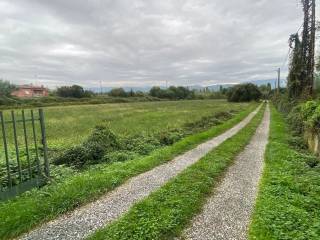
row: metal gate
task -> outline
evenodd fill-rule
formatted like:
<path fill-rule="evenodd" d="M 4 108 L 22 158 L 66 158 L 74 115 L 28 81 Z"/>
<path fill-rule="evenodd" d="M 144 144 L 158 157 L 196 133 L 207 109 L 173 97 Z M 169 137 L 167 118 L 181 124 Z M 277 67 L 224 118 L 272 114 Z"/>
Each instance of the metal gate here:
<path fill-rule="evenodd" d="M 1 124 L 0 128 L 2 133 L 2 141 L 0 141 L 0 146 L 3 150 L 0 151 L 0 200 L 6 200 L 22 193 L 34 187 L 42 186 L 49 178 L 50 174 L 46 138 L 46 134 L 43 109 L 39 109 L 38 111 L 31 110 L 18 112 L 13 111 L 9 112 L 0 112 L 0 120 Z"/>

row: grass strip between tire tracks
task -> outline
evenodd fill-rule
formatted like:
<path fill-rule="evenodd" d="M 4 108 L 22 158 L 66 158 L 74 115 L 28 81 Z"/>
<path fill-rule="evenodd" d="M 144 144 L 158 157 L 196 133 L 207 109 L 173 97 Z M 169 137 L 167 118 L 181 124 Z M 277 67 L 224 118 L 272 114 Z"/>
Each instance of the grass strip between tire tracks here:
<path fill-rule="evenodd" d="M 109 191 L 120 185 L 130 178 L 147 171 L 161 164 L 171 160 L 175 157 L 193 148 L 199 144 L 216 136 L 224 132 L 238 123 L 257 107 L 257 104 L 252 104 L 246 110 L 241 112 L 231 119 L 220 125 L 214 127 L 204 132 L 189 136 L 170 146 L 153 151 L 149 156 L 125 162 L 120 162 L 98 167 L 75 175 L 59 183 L 54 183 L 40 189 L 36 189 L 20 196 L 12 200 L 0 203 L 0 239 L 14 238 L 40 224 L 53 219 L 64 213 L 74 209 L 79 206 L 94 200 Z"/>
<path fill-rule="evenodd" d="M 225 171 L 231 165 L 237 154 L 241 152 L 248 143 L 254 134 L 264 115 L 265 105 L 264 105 L 250 123 L 242 129 L 234 136 L 228 139 L 206 155 L 190 167 L 185 170 L 157 191 L 153 193 L 145 199 L 136 204 L 122 217 L 104 228 L 97 231 L 87 239 L 94 240 L 106 239 L 113 240 L 121 240 L 174 239 L 189 222 L 196 213 L 199 212 L 207 196 L 211 193 L 213 188 Z"/>
<path fill-rule="evenodd" d="M 269 240 L 278 239 L 316 240 L 320 239 L 320 160 L 311 154 L 294 149 L 289 143 L 291 137 L 289 128 L 286 124 L 283 116 L 272 106 L 269 143 L 267 146 L 265 157 L 265 167 L 261 182 L 255 210 L 253 216 L 249 234 L 249 239 Z"/>

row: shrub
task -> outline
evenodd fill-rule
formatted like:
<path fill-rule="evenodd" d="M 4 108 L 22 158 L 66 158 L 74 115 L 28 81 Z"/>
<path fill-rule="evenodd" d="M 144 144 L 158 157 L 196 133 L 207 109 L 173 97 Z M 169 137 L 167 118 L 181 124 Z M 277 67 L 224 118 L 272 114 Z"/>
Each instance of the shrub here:
<path fill-rule="evenodd" d="M 301 111 L 305 126 L 310 129 L 315 131 L 319 131 L 320 129 L 320 108 L 319 104 L 315 101 L 309 101 L 302 105 Z"/>
<path fill-rule="evenodd" d="M 287 119 L 290 127 L 295 134 L 302 134 L 304 130 L 304 122 L 303 117 L 301 111 L 301 105 L 299 105 L 294 107 L 293 107 L 291 111 L 289 113 Z"/>
<path fill-rule="evenodd" d="M 111 130 L 104 126 L 97 126 L 89 137 L 82 144 L 72 147 L 61 154 L 61 155 L 54 159 L 54 163 L 58 165 L 64 164 L 75 167 L 80 168 L 88 164 L 97 163 L 102 162 L 105 154 L 110 151 L 111 152 L 117 149 L 119 149 L 120 145 L 117 137 Z"/>
<path fill-rule="evenodd" d="M 310 101 L 306 102 L 303 106 L 302 104 L 302 113 L 304 120 L 307 120 L 311 118 L 314 113 L 316 109 L 318 104 L 314 101 Z"/>
<path fill-rule="evenodd" d="M 233 102 L 242 102 L 257 101 L 261 98 L 262 94 L 257 86 L 251 83 L 246 83 L 248 84 L 243 84 L 237 85 L 233 87 L 229 90 L 227 95 L 228 97 L 228 101 Z"/>
<path fill-rule="evenodd" d="M 170 131 L 163 131 L 159 133 L 159 138 L 161 145 L 171 145 L 173 144 L 182 138 L 184 135 L 181 130 L 177 129 Z"/>
<path fill-rule="evenodd" d="M 138 134 L 133 136 L 123 137 L 121 140 L 121 150 L 123 150 L 135 152 L 138 154 L 145 155 L 149 153 L 157 148 L 161 145 L 160 141 L 155 136 L 144 134 Z"/>

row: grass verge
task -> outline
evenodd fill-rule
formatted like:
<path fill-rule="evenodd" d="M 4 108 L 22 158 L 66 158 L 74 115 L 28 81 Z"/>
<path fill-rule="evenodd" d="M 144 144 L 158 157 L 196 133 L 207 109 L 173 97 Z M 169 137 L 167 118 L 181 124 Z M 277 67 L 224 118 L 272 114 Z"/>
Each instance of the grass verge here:
<path fill-rule="evenodd" d="M 265 161 L 265 168 L 261 182 L 255 211 L 253 217 L 249 233 L 250 239 L 266 239 L 270 240 L 275 239 L 296 239 L 303 240 L 320 239 L 320 163 L 313 155 L 293 149 L 289 144 L 291 136 L 288 127 L 285 123 L 283 116 L 272 107 L 272 119 L 270 127 L 270 134 L 269 143 L 266 150 Z"/>
<path fill-rule="evenodd" d="M 199 212 L 206 198 L 211 192 L 219 178 L 233 161 L 235 157 L 248 143 L 253 135 L 263 116 L 264 106 L 250 123 L 241 130 L 234 136 L 224 142 L 193 165 L 185 170 L 175 178 L 145 199 L 134 205 L 129 212 L 118 220 L 93 234 L 89 239 L 94 240 L 104 239 L 129 240 L 166 239 L 174 239 L 188 223 L 197 212 Z"/>
<path fill-rule="evenodd" d="M 93 200 L 123 183 L 129 178 L 149 170 L 156 166 L 168 161 L 207 140 L 218 135 L 237 124 L 247 116 L 257 105 L 253 104 L 244 111 L 224 123 L 204 132 L 187 137 L 171 146 L 165 147 L 155 151 L 146 157 L 125 162 L 119 162 L 109 165 L 97 167 L 95 168 L 68 178 L 61 182 L 49 185 L 39 190 L 34 190 L 22 195 L 19 197 L 10 201 L 0 203 L 0 239 L 13 238 L 31 229 L 37 225 L 52 219 L 64 213 Z"/>

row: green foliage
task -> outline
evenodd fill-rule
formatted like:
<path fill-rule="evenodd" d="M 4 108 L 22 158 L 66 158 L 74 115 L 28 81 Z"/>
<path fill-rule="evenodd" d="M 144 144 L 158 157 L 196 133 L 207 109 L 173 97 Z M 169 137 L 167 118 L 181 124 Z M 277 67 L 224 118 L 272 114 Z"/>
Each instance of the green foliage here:
<path fill-rule="evenodd" d="M 0 79 L 0 101 L 2 97 L 7 97 L 11 95 L 12 91 L 16 89 L 16 85 L 9 83 L 11 82 L 5 81 Z M 7 98 L 3 98 L 3 100 L 1 101 L 3 101 Z"/>
<path fill-rule="evenodd" d="M 189 101 L 166 101 L 140 102 L 120 103 L 97 105 L 82 105 L 59 107 L 52 107 L 44 108 L 47 134 L 48 145 L 50 149 L 55 149 L 62 150 L 78 144 L 82 143 L 91 132 L 94 126 L 102 124 L 108 125 L 113 132 L 120 135 L 134 135 L 138 133 L 146 133 L 151 134 L 160 132 L 163 129 L 172 129 L 181 128 L 185 123 L 196 121 L 205 116 L 214 115 L 214 113 L 222 111 L 242 110 L 249 106 L 248 103 L 234 103 L 230 104 L 225 101 L 209 100 L 191 100 Z M 10 111 L 4 111 L 5 117 L 10 117 Z M 19 131 L 21 142 L 23 142 L 23 133 Z M 129 100 L 135 98 L 125 98 Z M 0 141 L 0 149 L 2 143 Z M 11 140 L 13 135 L 10 135 Z"/>
<path fill-rule="evenodd" d="M 270 98 L 272 89 L 271 86 L 271 85 L 269 82 L 267 85 L 263 85 L 259 86 L 259 89 L 261 93 L 261 98 L 266 100 Z"/>
<path fill-rule="evenodd" d="M 128 240 L 137 240 L 174 239 L 188 223 L 195 214 L 199 211 L 207 196 L 216 184 L 223 173 L 232 162 L 235 157 L 246 145 L 250 140 L 262 118 L 264 110 L 264 107 L 246 127 L 241 130 L 234 136 L 224 142 L 204 157 L 190 167 L 185 170 L 158 190 L 150 195 L 145 199 L 139 202 L 132 207 L 127 214 L 109 225 L 93 234 L 89 239 Z"/>
<path fill-rule="evenodd" d="M 128 94 L 127 94 L 123 88 L 116 88 L 112 89 L 109 93 L 110 96 L 115 97 L 126 97 L 130 95 Z"/>
<path fill-rule="evenodd" d="M 301 110 L 304 122 L 306 127 L 311 130 L 320 132 L 320 106 L 318 102 L 314 101 L 309 101 L 302 105 L 302 109 Z"/>
<path fill-rule="evenodd" d="M 92 96 L 92 92 L 84 90 L 83 87 L 77 85 L 74 85 L 70 86 L 64 86 L 57 88 L 56 94 L 60 97 L 69 98 L 87 98 Z"/>
<path fill-rule="evenodd" d="M 293 48 L 289 67 L 288 82 L 288 94 L 290 98 L 299 98 L 301 95 L 305 86 L 303 86 L 303 81 L 302 83 L 303 77 L 303 70 L 304 66 L 302 56 L 302 44 L 299 38 L 299 34 L 297 33 L 292 35 L 291 35 L 289 40 L 291 48 Z"/>
<path fill-rule="evenodd" d="M 130 136 L 118 136 L 105 126 L 97 126 L 88 138 L 84 142 L 79 145 L 74 146 L 66 150 L 60 155 L 54 158 L 54 163 L 58 165 L 64 164 L 78 168 L 81 168 L 90 164 L 95 164 L 103 162 L 110 162 L 123 161 L 126 159 L 131 159 L 129 155 L 146 155 L 158 148 L 162 146 L 171 145 L 188 135 L 200 132 L 220 124 L 225 121 L 231 118 L 233 114 L 226 112 L 219 112 L 211 116 L 206 116 L 195 122 L 187 123 L 179 129 L 166 130 L 162 130 L 158 133 L 154 134 L 147 134 L 141 133 Z M 119 151 L 119 154 L 115 153 Z"/>
<path fill-rule="evenodd" d="M 291 128 L 291 129 L 295 134 L 296 135 L 302 135 L 305 128 L 304 125 L 304 120 L 301 108 L 302 108 L 301 105 L 294 106 L 287 116 L 287 120 Z"/>
<path fill-rule="evenodd" d="M 185 132 L 181 129 L 175 129 L 171 131 L 164 131 L 164 130 L 159 133 L 159 140 L 162 145 L 171 145 L 179 140 L 189 132 Z"/>
<path fill-rule="evenodd" d="M 285 114 L 289 114 L 292 109 L 298 104 L 295 100 L 291 99 L 285 94 L 275 94 L 274 96 L 273 94 L 272 101 L 275 106 L 276 106 L 277 110 Z"/>
<path fill-rule="evenodd" d="M 120 151 L 116 151 L 110 152 L 104 155 L 103 159 L 102 161 L 107 163 L 118 162 L 122 162 L 132 160 L 139 157 L 139 154 L 135 153 L 137 152 L 121 150 Z"/>
<path fill-rule="evenodd" d="M 95 199 L 118 186 L 131 177 L 138 175 L 174 158 L 174 157 L 187 151 L 193 148 L 200 143 L 220 134 L 238 123 L 256 107 L 256 105 L 249 105 L 245 110 L 233 118 L 207 131 L 190 136 L 183 139 L 171 146 L 165 147 L 152 152 L 149 156 L 128 161 L 96 166 L 78 174 L 74 174 L 60 182 L 50 184 L 41 189 L 35 189 L 20 196 L 10 201 L 0 203 L 0 239 L 4 239 L 13 238 L 41 223 L 52 219 L 77 207 Z"/>
<path fill-rule="evenodd" d="M 171 86 L 167 89 L 162 89 L 159 87 L 152 87 L 149 93 L 151 96 L 159 98 L 172 99 L 193 99 L 194 97 L 194 92 L 190 90 L 187 88 L 181 86 L 175 87 L 176 86 Z"/>
<path fill-rule="evenodd" d="M 70 166 L 74 166 L 79 168 L 89 164 L 102 162 L 104 156 L 107 152 L 111 152 L 119 149 L 120 145 L 119 141 L 116 135 L 108 128 L 104 126 L 97 126 L 89 137 L 80 145 L 74 146 L 68 149 L 55 159 L 54 158 L 54 163 L 58 165 L 65 164 Z"/>
<path fill-rule="evenodd" d="M 228 90 L 228 101 L 233 102 L 242 102 L 257 101 L 261 98 L 262 94 L 257 86 L 251 83 L 246 83 L 248 84 L 243 84 L 237 85 Z"/>
<path fill-rule="evenodd" d="M 260 185 L 260 189 L 249 233 L 249 239 L 269 240 L 284 239 L 315 240 L 320 239 L 320 167 L 317 159 L 313 155 L 290 148 L 288 141 L 291 137 L 290 131 L 284 121 L 284 118 L 274 109 L 272 109 L 272 119 L 270 127 L 270 136 L 265 155 L 265 166 L 263 176 Z"/>

